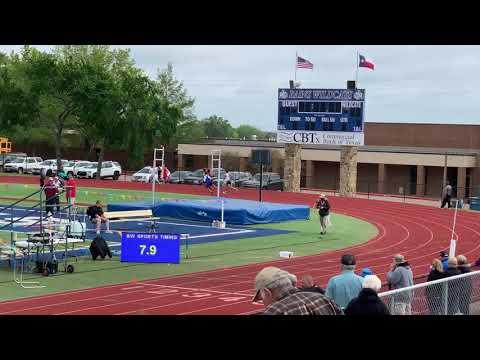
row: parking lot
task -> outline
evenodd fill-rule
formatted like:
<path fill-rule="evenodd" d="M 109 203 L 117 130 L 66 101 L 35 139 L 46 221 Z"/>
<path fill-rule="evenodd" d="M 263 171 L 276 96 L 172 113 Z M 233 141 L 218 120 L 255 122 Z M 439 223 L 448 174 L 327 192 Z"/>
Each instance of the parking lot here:
<path fill-rule="evenodd" d="M 100 168 L 100 178 L 105 179 L 111 179 L 121 181 L 151 182 L 153 178 L 167 182 L 177 184 L 202 185 L 204 181 L 204 169 L 198 169 L 191 171 L 169 171 L 166 167 L 164 172 L 156 170 L 153 176 L 152 166 L 146 166 L 136 171 L 125 170 L 117 161 L 102 161 Z M 270 190 L 283 190 L 284 182 L 280 175 L 272 172 L 264 172 L 263 176 L 245 171 L 227 171 L 221 167 L 220 174 L 218 168 L 213 168 L 210 175 L 214 185 L 218 185 L 219 177 L 222 186 L 253 188 L 259 188 L 262 182 L 262 188 Z M 57 159 L 47 159 L 22 153 L 11 153 L 0 156 L 0 172 L 4 175 L 12 174 L 26 176 L 35 176 L 46 175 L 50 172 L 57 173 Z M 97 162 L 61 159 L 63 173 L 58 174 L 65 178 L 70 175 L 77 178 L 96 179 L 99 168 Z"/>

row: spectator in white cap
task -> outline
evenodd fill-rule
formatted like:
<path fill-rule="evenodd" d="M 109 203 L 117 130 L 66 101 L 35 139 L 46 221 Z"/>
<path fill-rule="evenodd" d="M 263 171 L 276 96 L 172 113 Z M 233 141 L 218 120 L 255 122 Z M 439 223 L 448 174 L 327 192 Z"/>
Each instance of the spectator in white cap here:
<path fill-rule="evenodd" d="M 413 274 L 409 264 L 405 259 L 403 255 L 398 254 L 394 256 L 393 262 L 390 267 L 390 271 L 387 274 L 387 280 L 391 288 L 398 289 L 413 286 Z M 394 311 L 394 315 L 411 315 L 411 303 L 413 295 L 411 291 L 406 291 L 400 293 L 395 296 Z"/>
<path fill-rule="evenodd" d="M 295 287 L 297 281 L 296 276 L 278 268 L 274 267 L 267 267 L 258 273 L 254 281 L 255 291 L 254 302 L 261 300 L 266 307 L 263 314 L 268 315 L 337 315 L 342 314 L 341 309 L 334 303 L 322 294 L 313 292 L 302 292 Z"/>
<path fill-rule="evenodd" d="M 354 299 L 350 302 L 345 310 L 345 315 L 390 315 L 388 308 L 378 296 L 377 294 L 381 287 L 381 280 L 375 275 L 366 275 L 363 282 L 361 290 L 358 297 Z"/>

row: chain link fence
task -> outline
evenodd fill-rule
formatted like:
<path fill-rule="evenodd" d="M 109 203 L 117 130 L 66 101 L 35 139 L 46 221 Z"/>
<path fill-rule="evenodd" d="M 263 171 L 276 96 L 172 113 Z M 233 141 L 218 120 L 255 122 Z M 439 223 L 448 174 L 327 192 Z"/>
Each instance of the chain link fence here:
<path fill-rule="evenodd" d="M 443 188 L 443 184 L 422 184 L 414 182 L 409 182 L 387 181 L 382 182 L 378 181 L 369 181 L 357 179 L 357 196 L 374 199 L 380 199 L 385 196 L 393 197 L 401 199 L 406 202 L 410 199 L 421 199 L 440 202 L 442 198 Z M 306 190 L 321 191 L 335 195 L 339 194 L 340 182 L 338 177 L 320 177 L 301 175 L 301 187 Z M 451 206 L 454 207 L 457 200 L 459 201 L 459 209 L 473 202 L 475 205 L 480 202 L 480 186 L 475 186 L 459 187 L 453 186 L 452 191 Z"/>
<path fill-rule="evenodd" d="M 388 307 L 392 315 L 461 315 L 480 314 L 480 271 L 476 271 L 464 274 L 424 283 L 405 288 L 380 293 L 379 296 Z"/>

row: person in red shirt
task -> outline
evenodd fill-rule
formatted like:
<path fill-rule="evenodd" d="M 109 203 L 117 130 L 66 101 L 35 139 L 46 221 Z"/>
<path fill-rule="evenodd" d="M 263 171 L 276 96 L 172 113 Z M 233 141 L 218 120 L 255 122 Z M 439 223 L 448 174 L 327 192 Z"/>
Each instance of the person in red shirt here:
<path fill-rule="evenodd" d="M 158 182 L 163 181 L 161 182 L 166 183 L 169 181 L 170 177 L 170 173 L 169 169 L 165 166 L 161 166 L 159 167 L 158 168 Z"/>
<path fill-rule="evenodd" d="M 53 175 L 51 170 L 47 170 L 47 178 L 44 184 L 44 188 L 46 207 L 46 213 L 52 215 L 53 215 L 54 211 L 54 208 L 56 204 L 57 186 L 56 186 L 54 178 L 51 176 Z"/>
<path fill-rule="evenodd" d="M 68 179 L 66 183 L 66 197 L 68 205 L 71 205 L 71 209 L 74 210 L 75 208 L 75 202 L 77 186 L 76 180 L 73 178 L 72 174 L 68 174 Z"/>
<path fill-rule="evenodd" d="M 169 170 L 165 165 L 162 170 L 163 170 L 163 174 L 162 178 L 164 183 L 167 183 L 170 179 L 170 175 L 171 175 Z"/>

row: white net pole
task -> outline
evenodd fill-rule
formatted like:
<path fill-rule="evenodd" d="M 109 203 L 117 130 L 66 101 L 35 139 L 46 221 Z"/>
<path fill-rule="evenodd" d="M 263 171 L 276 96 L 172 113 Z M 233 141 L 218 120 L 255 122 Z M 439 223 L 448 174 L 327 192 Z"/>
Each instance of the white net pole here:
<path fill-rule="evenodd" d="M 453 222 L 451 239 L 450 244 L 449 257 L 453 257 L 455 256 L 456 246 L 456 240 L 454 236 L 455 234 L 456 219 L 457 215 L 458 205 L 458 200 L 457 200 L 454 214 L 454 218 Z"/>
<path fill-rule="evenodd" d="M 164 166 L 164 147 L 157 149 L 155 147 L 154 151 L 152 169 L 152 206 L 156 205 L 155 204 L 155 188 L 157 180 L 160 181 L 158 177 L 157 161 L 161 160 L 160 174 L 163 178 Z M 161 151 L 161 157 L 157 159 L 157 151 Z"/>
<path fill-rule="evenodd" d="M 156 153 L 157 149 L 154 149 L 153 159 L 152 170 L 152 206 L 154 206 L 155 202 L 155 176 L 156 158 Z"/>
<path fill-rule="evenodd" d="M 221 167 L 221 150 L 218 150 L 218 162 L 217 179 L 218 179 L 217 184 L 218 182 L 217 191 L 217 198 L 221 197 L 220 196 L 221 180 L 221 175 L 220 171 Z M 222 218 L 223 216 L 223 210 L 222 212 Z M 223 222 L 223 217 L 222 220 Z"/>
<path fill-rule="evenodd" d="M 224 219 L 224 201 L 222 198 L 221 203 L 221 221 L 223 225 Z"/>
<path fill-rule="evenodd" d="M 164 149 L 162 146 L 161 166 L 161 177 L 163 181 L 165 178 L 166 173 L 164 165 L 164 157 L 165 151 L 164 153 Z M 160 183 L 160 178 L 159 181 Z"/>

